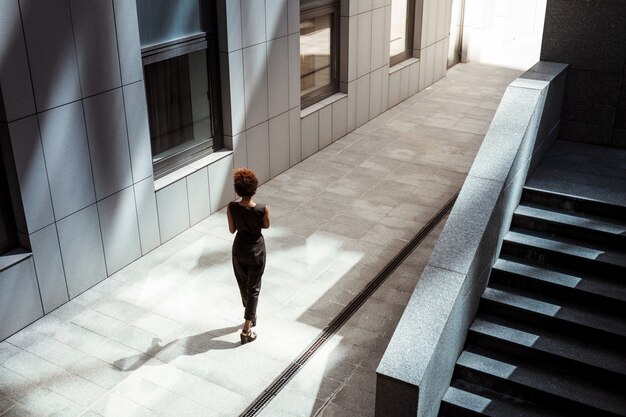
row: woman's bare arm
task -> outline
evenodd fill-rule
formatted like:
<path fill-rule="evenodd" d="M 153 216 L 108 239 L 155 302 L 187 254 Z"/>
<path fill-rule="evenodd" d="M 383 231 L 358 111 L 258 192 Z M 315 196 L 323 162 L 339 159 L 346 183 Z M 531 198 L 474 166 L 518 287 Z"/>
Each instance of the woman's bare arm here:
<path fill-rule="evenodd" d="M 264 213 L 262 228 L 266 229 L 270 227 L 270 218 L 269 209 L 266 205 L 265 211 L 265 215 Z"/>
<path fill-rule="evenodd" d="M 230 206 L 228 206 L 227 209 L 227 215 L 229 230 L 231 234 L 236 232 L 236 230 L 237 230 L 231 213 Z"/>

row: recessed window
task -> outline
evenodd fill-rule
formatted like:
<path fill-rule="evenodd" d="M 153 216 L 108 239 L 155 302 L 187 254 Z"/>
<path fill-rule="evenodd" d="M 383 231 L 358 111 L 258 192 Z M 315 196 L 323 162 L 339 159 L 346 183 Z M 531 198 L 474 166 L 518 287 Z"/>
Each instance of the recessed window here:
<path fill-rule="evenodd" d="M 391 20 L 390 43 L 390 66 L 395 65 L 402 61 L 412 57 L 412 44 L 413 32 L 414 10 L 414 0 L 392 0 L 391 7 Z"/>
<path fill-rule="evenodd" d="M 4 161 L 3 155 L 0 152 L 0 255 L 5 253 L 18 246 L 16 228 L 9 194 Z"/>
<path fill-rule="evenodd" d="M 303 2 L 301 13 L 300 28 L 300 70 L 301 92 L 301 105 L 303 109 L 339 91 L 338 74 L 339 3 L 335 2 L 319 6 L 319 2 Z M 311 3 L 315 3 L 315 7 L 308 7 Z"/>
<path fill-rule="evenodd" d="M 151 144 L 154 172 L 157 178 L 223 147 L 218 102 L 219 80 L 217 74 L 217 46 L 214 21 L 215 15 L 215 3 L 196 0 L 177 1 L 174 8 L 172 2 L 161 0 L 138 0 L 137 3 L 144 70 L 144 79 L 148 111 Z"/>
<path fill-rule="evenodd" d="M 206 49 L 149 64 L 144 67 L 146 94 L 149 111 L 149 122 L 153 160 L 157 163 L 177 154 L 186 149 L 200 145 L 213 136 L 210 99 L 209 92 Z"/>

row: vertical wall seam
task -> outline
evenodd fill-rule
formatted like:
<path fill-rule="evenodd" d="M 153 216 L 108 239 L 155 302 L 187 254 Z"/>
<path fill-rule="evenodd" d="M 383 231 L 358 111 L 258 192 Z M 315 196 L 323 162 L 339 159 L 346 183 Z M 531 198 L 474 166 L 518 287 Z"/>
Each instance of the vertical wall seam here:
<path fill-rule="evenodd" d="M 28 67 L 30 83 L 31 85 L 31 91 L 33 100 L 33 104 L 35 109 L 35 115 L 38 112 L 37 103 L 35 95 L 34 82 L 32 74 L 31 64 L 30 61 L 30 57 L 28 53 L 28 44 L 26 38 L 24 24 L 21 7 L 21 2 L 17 1 L 19 15 L 20 17 L 20 22 L 22 31 L 22 35 Z M 28 116 L 24 116 L 23 118 L 33 116 L 32 115 Z M 7 119 L 7 125 L 9 122 Z"/>

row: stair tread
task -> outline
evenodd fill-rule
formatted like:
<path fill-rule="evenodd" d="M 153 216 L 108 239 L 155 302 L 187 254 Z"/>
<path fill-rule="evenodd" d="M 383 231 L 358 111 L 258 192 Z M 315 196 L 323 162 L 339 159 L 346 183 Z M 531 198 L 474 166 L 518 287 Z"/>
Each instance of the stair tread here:
<path fill-rule="evenodd" d="M 601 206 L 610 207 L 622 211 L 626 211 L 626 206 L 622 205 L 618 205 L 612 202 L 604 200 L 590 198 L 572 194 L 565 193 L 547 189 L 529 186 L 527 185 L 523 187 L 524 191 L 532 193 L 541 194 L 548 196 L 554 196 L 565 199 L 574 201 L 578 201 L 590 204 L 597 206 Z"/>
<path fill-rule="evenodd" d="M 619 267 L 626 268 L 626 253 L 623 252 L 611 251 L 588 244 L 581 244 L 575 243 L 567 239 L 560 239 L 553 237 L 544 236 L 528 233 L 521 233 L 520 231 L 510 230 L 504 237 L 505 242 L 510 242 L 552 251 L 593 261 L 601 262 Z"/>
<path fill-rule="evenodd" d="M 510 381 L 522 386 L 547 393 L 576 403 L 587 404 L 593 407 L 622 415 L 626 414 L 626 398 L 621 390 L 622 387 L 611 387 L 612 389 L 581 379 L 574 378 L 561 374 L 556 374 L 549 369 L 526 363 L 508 363 L 485 356 L 467 351 L 463 351 L 459 357 L 456 365 L 488 375 L 495 378 Z"/>
<path fill-rule="evenodd" d="M 546 317 L 553 318 L 596 329 L 623 337 L 626 337 L 626 323 L 621 319 L 617 317 L 599 312 L 592 309 L 569 305 L 559 305 L 516 294 L 510 291 L 504 291 L 488 287 L 482 295 L 482 299 L 510 306 Z"/>
<path fill-rule="evenodd" d="M 467 410 L 478 414 L 490 417 L 497 417 L 505 415 L 511 417 L 555 417 L 564 416 L 564 414 L 558 414 L 554 412 L 543 410 L 538 407 L 531 407 L 530 403 L 516 401 L 512 399 L 508 400 L 501 398 L 488 398 L 456 387 L 450 386 L 444 395 L 442 401 L 461 409 Z"/>
<path fill-rule="evenodd" d="M 601 218 L 597 216 L 586 215 L 582 213 L 578 214 L 574 212 L 565 212 L 561 210 L 525 203 L 518 206 L 513 214 L 535 218 L 560 224 L 573 226 L 577 227 L 615 235 L 622 235 L 626 233 L 626 224 L 611 219 Z"/>
<path fill-rule="evenodd" d="M 626 357 L 624 352 L 612 350 L 606 347 L 592 344 L 574 337 L 536 328 L 531 331 L 527 331 L 494 322 L 479 315 L 471 325 L 470 332 L 495 338 L 517 346 L 522 346 L 568 359 L 611 372 L 626 376 Z"/>
<path fill-rule="evenodd" d="M 510 260 L 499 258 L 493 266 L 494 270 L 516 275 L 540 281 L 554 285 L 601 296 L 619 301 L 626 302 L 626 286 L 614 281 L 598 279 L 590 276 L 577 276 L 544 268 Z"/>

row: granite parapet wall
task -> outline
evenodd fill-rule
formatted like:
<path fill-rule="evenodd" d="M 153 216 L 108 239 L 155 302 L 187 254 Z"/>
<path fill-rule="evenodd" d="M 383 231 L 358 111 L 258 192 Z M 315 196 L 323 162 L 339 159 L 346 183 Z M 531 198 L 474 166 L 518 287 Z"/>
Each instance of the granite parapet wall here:
<path fill-rule="evenodd" d="M 539 62 L 508 87 L 426 267 L 422 274 L 377 370 L 376 416 L 436 416 L 443 396 L 450 383 L 455 363 L 464 343 L 468 328 L 474 318 L 481 295 L 486 287 L 491 268 L 499 252 L 503 236 L 508 230 L 513 212 L 519 203 L 523 186 L 528 175 L 536 166 L 558 135 L 563 93 L 565 86 L 567 65 L 549 62 Z"/>

